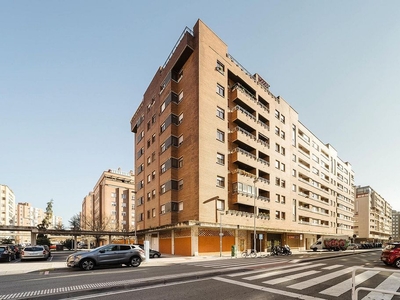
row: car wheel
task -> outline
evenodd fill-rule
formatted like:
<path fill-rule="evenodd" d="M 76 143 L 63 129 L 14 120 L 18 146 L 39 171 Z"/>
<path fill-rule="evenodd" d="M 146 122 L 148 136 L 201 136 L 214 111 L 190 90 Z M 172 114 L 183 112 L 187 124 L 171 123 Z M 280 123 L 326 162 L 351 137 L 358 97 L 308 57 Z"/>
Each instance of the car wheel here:
<path fill-rule="evenodd" d="M 135 257 L 131 257 L 130 262 L 130 266 L 134 267 L 138 267 L 141 263 L 141 258 L 137 256 L 133 256 Z"/>
<path fill-rule="evenodd" d="M 395 267 L 400 268 L 400 259 L 397 259 L 394 264 Z"/>
<path fill-rule="evenodd" d="M 94 268 L 95 264 L 93 260 L 89 259 L 83 259 L 81 263 L 80 264 L 80 268 L 86 271 L 92 270 Z"/>
<path fill-rule="evenodd" d="M 155 254 L 154 257 L 160 258 L 161 255 L 159 254 Z"/>

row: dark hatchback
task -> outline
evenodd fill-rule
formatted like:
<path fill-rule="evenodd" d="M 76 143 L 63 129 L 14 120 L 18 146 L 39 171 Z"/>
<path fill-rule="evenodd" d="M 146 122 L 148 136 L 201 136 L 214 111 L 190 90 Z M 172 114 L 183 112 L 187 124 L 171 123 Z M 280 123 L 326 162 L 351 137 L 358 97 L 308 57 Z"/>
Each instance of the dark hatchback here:
<path fill-rule="evenodd" d="M 391 243 L 387 244 L 385 248 L 382 250 L 381 257 L 381 261 L 385 263 L 387 265 L 396 266 L 394 267 L 400 268 L 400 242 L 395 242 L 397 243 Z"/>
<path fill-rule="evenodd" d="M 10 261 L 15 259 L 15 253 L 12 248 L 8 245 L 0 245 L 0 260 L 3 261 L 10 262 Z"/>

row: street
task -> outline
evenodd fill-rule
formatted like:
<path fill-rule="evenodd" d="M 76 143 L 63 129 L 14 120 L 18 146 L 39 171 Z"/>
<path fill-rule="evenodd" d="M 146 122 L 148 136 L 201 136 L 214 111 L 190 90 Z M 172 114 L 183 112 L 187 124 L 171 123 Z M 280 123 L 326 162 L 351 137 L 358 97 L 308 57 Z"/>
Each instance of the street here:
<path fill-rule="evenodd" d="M 345 257 L 333 252 L 328 254 L 331 258 L 312 260 L 295 255 L 290 257 L 272 257 L 249 259 L 238 258 L 229 259 L 197 260 L 174 263 L 159 263 L 155 260 L 148 264 L 144 263 L 139 268 L 119 267 L 100 268 L 89 272 L 66 268 L 25 274 L 2 276 L 0 299 L 115 299 L 244 299 L 324 299 L 351 299 L 351 279 L 353 267 L 358 265 L 372 270 L 361 270 L 356 273 L 356 285 L 397 291 L 400 286 L 400 273 L 395 273 L 397 269 L 385 266 L 379 259 L 380 251 L 370 251 L 353 254 L 349 251 Z M 400 299 L 392 296 L 385 297 L 361 291 L 358 299 Z M 313 254 L 317 259 L 322 255 Z M 56 256 L 52 259 L 62 259 Z"/>

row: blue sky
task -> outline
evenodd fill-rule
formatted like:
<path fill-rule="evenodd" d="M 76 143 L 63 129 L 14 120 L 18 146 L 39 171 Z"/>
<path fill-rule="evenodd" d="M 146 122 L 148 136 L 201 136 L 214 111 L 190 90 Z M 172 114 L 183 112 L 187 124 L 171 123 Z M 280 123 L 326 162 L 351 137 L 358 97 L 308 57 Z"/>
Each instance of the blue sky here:
<path fill-rule="evenodd" d="M 400 1 L 268 1 L 182 1 L 178 0 L 162 1 L 1 1 L 0 5 L 0 183 L 8 185 L 15 193 L 17 202 L 29 202 L 35 207 L 45 208 L 50 199 L 54 199 L 54 214 L 62 216 L 66 225 L 71 217 L 80 211 L 83 198 L 91 191 L 104 170 L 121 168 L 124 172 L 133 169 L 133 135 L 130 131 L 130 120 L 155 72 L 165 61 L 185 26 L 192 28 L 199 17 L 228 45 L 230 54 L 252 73 L 259 73 L 271 86 L 270 90 L 277 96 L 282 96 L 299 114 L 300 119 L 322 142 L 332 144 L 343 160 L 352 163 L 357 185 L 369 185 L 400 211 L 400 162 L 398 158 L 399 138 L 396 131 L 400 126 Z"/>

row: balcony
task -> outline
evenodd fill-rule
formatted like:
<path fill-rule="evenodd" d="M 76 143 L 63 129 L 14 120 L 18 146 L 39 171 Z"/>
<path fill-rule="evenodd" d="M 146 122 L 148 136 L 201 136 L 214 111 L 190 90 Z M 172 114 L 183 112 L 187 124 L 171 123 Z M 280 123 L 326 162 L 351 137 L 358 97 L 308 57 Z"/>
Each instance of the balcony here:
<path fill-rule="evenodd" d="M 257 100 L 255 96 L 245 88 L 237 82 L 232 88 L 230 94 L 230 98 L 234 103 L 236 99 L 242 100 L 241 101 L 250 107 L 255 110 L 257 110 Z"/>
<path fill-rule="evenodd" d="M 238 119 L 242 121 L 243 122 L 248 124 L 249 121 L 256 122 L 257 122 L 256 117 L 254 116 L 248 111 L 242 107 L 238 105 L 236 105 L 231 111 L 233 119 L 234 120 Z"/>
<path fill-rule="evenodd" d="M 239 141 L 252 147 L 255 149 L 258 148 L 257 139 L 257 137 L 249 132 L 238 126 L 237 126 L 230 132 L 231 138 L 233 142 L 238 141 Z"/>
<path fill-rule="evenodd" d="M 255 166 L 257 161 L 257 157 L 253 154 L 238 147 L 237 147 L 230 152 L 231 156 L 231 161 L 235 163 L 236 162 L 240 162 L 254 167 Z"/>

